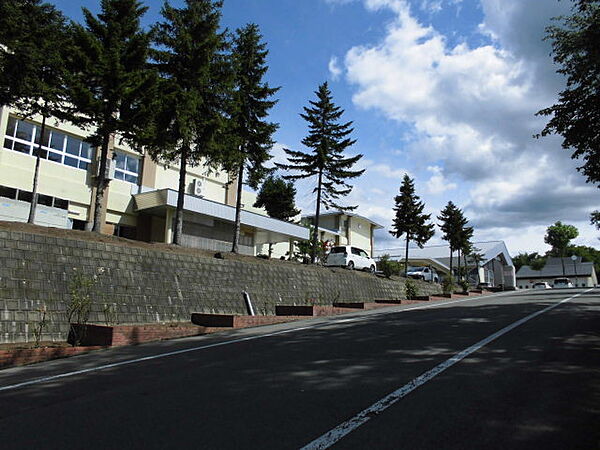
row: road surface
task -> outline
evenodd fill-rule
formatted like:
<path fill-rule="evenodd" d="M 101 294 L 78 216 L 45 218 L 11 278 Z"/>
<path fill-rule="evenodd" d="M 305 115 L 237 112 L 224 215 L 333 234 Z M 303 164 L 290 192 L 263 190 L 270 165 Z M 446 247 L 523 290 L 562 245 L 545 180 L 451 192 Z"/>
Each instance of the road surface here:
<path fill-rule="evenodd" d="M 271 449 L 325 448 L 376 449 L 600 449 L 600 290 L 565 289 L 513 293 L 420 306 L 405 306 L 137 346 L 105 350 L 67 359 L 0 371 L 0 449 L 208 448 Z"/>

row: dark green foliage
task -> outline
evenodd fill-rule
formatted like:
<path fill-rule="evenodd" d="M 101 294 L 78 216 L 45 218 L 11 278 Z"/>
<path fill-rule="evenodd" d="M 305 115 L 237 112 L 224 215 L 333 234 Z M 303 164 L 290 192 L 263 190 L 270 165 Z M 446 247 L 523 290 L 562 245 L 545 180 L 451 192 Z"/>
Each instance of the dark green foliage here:
<path fill-rule="evenodd" d="M 545 243 L 552 246 L 551 253 L 552 256 L 563 256 L 571 240 L 575 239 L 579 234 L 577 228 L 571 225 L 563 224 L 559 221 L 548 227 L 547 232 L 544 238 Z"/>
<path fill-rule="evenodd" d="M 235 156 L 234 171 L 238 181 L 235 222 L 232 251 L 237 253 L 239 240 L 242 184 L 245 179 L 249 186 L 255 190 L 269 171 L 264 165 L 271 158 L 270 151 L 274 143 L 272 136 L 277 129 L 279 125 L 265 121 L 270 109 L 277 103 L 270 99 L 280 88 L 272 88 L 262 80 L 268 69 L 266 65 L 266 59 L 268 52 L 265 44 L 261 42 L 262 37 L 259 32 L 258 25 L 250 24 L 245 27 L 237 30 L 233 44 L 233 65 L 235 77 L 235 86 L 230 124 L 230 132 L 234 141 L 234 145 L 239 151 Z"/>
<path fill-rule="evenodd" d="M 83 8 L 85 27 L 74 23 L 72 34 L 73 49 L 70 67 L 72 75 L 68 80 L 69 99 L 73 106 L 71 122 L 95 129 L 88 139 L 93 145 L 100 147 L 99 170 L 95 182 L 97 188 L 92 231 L 100 231 L 104 192 L 108 184 L 105 174 L 110 138 L 115 135 L 137 147 L 148 113 L 155 78 L 148 67 L 147 60 L 151 35 L 140 28 L 140 20 L 147 9 L 137 0 L 102 0 L 100 12 L 96 18 L 89 10 Z"/>
<path fill-rule="evenodd" d="M 455 285 L 454 281 L 451 276 L 443 280 L 442 285 L 442 290 L 444 294 L 452 294 L 455 290 Z"/>
<path fill-rule="evenodd" d="M 404 272 L 403 268 L 403 264 L 397 261 L 391 260 L 389 255 L 386 254 L 381 257 L 377 263 L 378 265 L 378 269 L 383 273 L 386 278 L 390 278 L 393 275 L 399 275 Z"/>
<path fill-rule="evenodd" d="M 220 166 L 231 170 L 232 154 L 232 142 L 227 139 L 226 126 L 228 111 L 231 107 L 231 96 L 233 77 L 230 60 L 226 52 L 228 48 L 224 33 L 219 32 L 222 1 L 198 0 L 187 0 L 181 9 L 165 4 L 162 10 L 164 21 L 156 25 L 153 30 L 156 37 L 157 48 L 152 55 L 161 78 L 159 84 L 159 103 L 155 106 L 153 131 L 145 143 L 153 160 L 169 163 L 178 162 L 180 170 L 177 207 L 175 221 L 174 244 L 180 244 L 183 222 L 183 203 L 187 186 L 185 178 L 187 165 L 197 165 L 202 163 L 213 169 Z"/>
<path fill-rule="evenodd" d="M 600 0 L 580 0 L 575 2 L 572 16 L 556 18 L 561 24 L 548 27 L 546 39 L 552 42 L 554 62 L 559 66 L 558 72 L 566 76 L 566 88 L 559 94 L 558 103 L 541 111 L 536 114 L 552 117 L 540 135 L 558 134 L 563 137 L 562 147 L 573 151 L 572 158 L 582 158 L 583 164 L 579 169 L 587 178 L 587 182 L 600 183 L 600 11 Z"/>
<path fill-rule="evenodd" d="M 579 234 L 577 228 L 571 225 L 563 224 L 559 221 L 548 227 L 547 232 L 544 238 L 544 242 L 553 248 L 546 254 L 550 256 L 561 257 L 562 269 L 563 267 L 563 276 L 565 273 L 564 261 L 562 259 L 565 255 L 565 252 L 571 240 L 576 238 Z"/>
<path fill-rule="evenodd" d="M 269 176 L 263 183 L 253 207 L 263 208 L 264 207 L 270 217 L 280 220 L 288 221 L 292 218 L 300 214 L 300 210 L 296 209 L 295 204 L 295 200 L 296 190 L 292 182 L 287 182 L 282 178 L 273 176 Z"/>
<path fill-rule="evenodd" d="M 566 247 L 565 253 L 565 257 L 569 257 L 573 255 L 582 257 L 584 262 L 593 262 L 596 272 L 600 274 L 600 252 L 594 248 L 587 246 L 571 246 Z"/>
<path fill-rule="evenodd" d="M 546 261 L 546 257 L 540 255 L 536 252 L 530 253 L 524 252 L 519 254 L 512 258 L 516 271 L 518 271 L 521 267 L 526 266 L 530 266 L 534 270 L 541 270 L 545 265 Z"/>
<path fill-rule="evenodd" d="M 459 275 L 463 273 L 460 269 L 460 257 L 461 253 L 466 254 L 470 253 L 472 248 L 471 240 L 474 232 L 473 228 L 468 226 L 468 221 L 460 208 L 456 207 L 452 201 L 449 201 L 445 208 L 441 212 L 441 214 L 436 218 L 442 222 L 439 225 L 443 233 L 442 239 L 446 240 L 449 244 L 450 250 L 450 273 L 453 274 L 453 251 L 459 251 Z"/>
<path fill-rule="evenodd" d="M 315 243 L 318 239 L 319 220 L 321 204 L 327 209 L 352 210 L 357 206 L 341 206 L 337 201 L 351 192 L 352 188 L 346 181 L 360 176 L 365 170 L 352 170 L 353 166 L 362 158 L 361 154 L 351 157 L 344 157 L 344 151 L 352 146 L 356 141 L 349 137 L 353 130 L 351 122 L 339 123 L 344 111 L 333 103 L 332 95 L 327 83 L 322 83 L 316 92 L 317 100 L 309 102 L 312 107 L 305 107 L 301 117 L 308 122 L 309 133 L 301 143 L 312 151 L 307 152 L 285 149 L 289 164 L 276 164 L 281 169 L 294 171 L 299 173 L 292 175 L 286 175 L 286 179 L 299 179 L 317 177 L 317 185 L 313 192 L 317 194 L 315 220 L 315 230 L 312 238 Z M 314 263 L 317 254 L 313 254 L 310 261 Z M 317 245 L 312 245 L 315 250 Z"/>
<path fill-rule="evenodd" d="M 46 120 L 52 116 L 62 117 L 65 109 L 65 91 L 66 59 L 69 55 L 70 48 L 65 17 L 51 5 L 40 0 L 6 0 L 0 4 L 0 105 L 12 106 L 17 109 L 22 117 L 42 116 L 42 126 L 39 135 L 46 136 Z M 41 152 L 39 147 L 36 152 L 36 163 L 34 172 L 32 197 L 28 222 L 34 222 L 38 198 L 38 182 Z M 39 139 L 39 146 L 44 145 L 43 140 Z"/>
<path fill-rule="evenodd" d="M 414 280 L 408 279 L 407 280 L 406 278 L 404 287 L 406 300 L 407 299 L 413 299 L 419 295 L 419 290 L 417 284 Z"/>
<path fill-rule="evenodd" d="M 434 224 L 427 222 L 430 220 L 431 214 L 423 214 L 424 204 L 415 193 L 414 181 L 405 173 L 400 190 L 400 195 L 395 197 L 395 216 L 390 233 L 397 238 L 405 236 L 406 243 L 405 264 L 405 277 L 408 266 L 408 262 L 409 242 L 415 242 L 421 249 L 427 241 L 434 235 Z"/>
<path fill-rule="evenodd" d="M 590 214 L 590 222 L 591 224 L 596 226 L 597 229 L 600 229 L 600 211 L 596 210 Z"/>

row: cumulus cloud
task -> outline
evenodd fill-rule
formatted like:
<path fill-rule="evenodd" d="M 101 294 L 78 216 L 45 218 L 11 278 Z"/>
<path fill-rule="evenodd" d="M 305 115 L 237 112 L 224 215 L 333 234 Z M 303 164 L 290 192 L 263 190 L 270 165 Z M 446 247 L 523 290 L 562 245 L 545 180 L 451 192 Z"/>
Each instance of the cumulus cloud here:
<path fill-rule="evenodd" d="M 417 161 L 429 161 L 432 176 L 426 184 L 429 194 L 439 194 L 466 182 L 469 198 L 464 206 L 480 229 L 512 230 L 513 234 L 522 232 L 523 228 L 547 225 L 563 216 L 570 222 L 586 222 L 588 211 L 598 207 L 598 194 L 575 170 L 576 164 L 555 137 L 536 140 L 531 137 L 543 128 L 545 119 L 536 117 L 534 112 L 555 102 L 562 80 L 555 72 L 550 59 L 548 43 L 542 41 L 545 26 L 550 23 L 550 18 L 568 12 L 568 2 L 524 2 L 520 0 L 480 0 L 485 19 L 477 29 L 487 43 L 474 45 L 465 40 L 455 44 L 433 27 L 418 21 L 407 0 L 363 0 L 368 10 L 388 9 L 394 12 L 395 18 L 388 26 L 385 37 L 378 43 L 366 43 L 349 49 L 344 60 L 347 81 L 354 87 L 353 101 L 360 108 L 382 112 L 387 117 L 409 126 L 410 138 L 405 141 L 405 149 Z M 445 2 L 425 0 L 414 4 L 434 10 Z"/>
<path fill-rule="evenodd" d="M 432 173 L 432 177 L 427 181 L 427 191 L 431 194 L 435 195 L 440 194 L 449 190 L 453 190 L 457 188 L 457 183 L 449 182 L 444 175 L 441 167 L 437 166 L 431 166 L 426 169 Z"/>
<path fill-rule="evenodd" d="M 340 68 L 338 59 L 335 55 L 330 60 L 328 66 L 329 71 L 332 79 L 335 81 L 337 81 L 342 73 L 342 69 Z"/>

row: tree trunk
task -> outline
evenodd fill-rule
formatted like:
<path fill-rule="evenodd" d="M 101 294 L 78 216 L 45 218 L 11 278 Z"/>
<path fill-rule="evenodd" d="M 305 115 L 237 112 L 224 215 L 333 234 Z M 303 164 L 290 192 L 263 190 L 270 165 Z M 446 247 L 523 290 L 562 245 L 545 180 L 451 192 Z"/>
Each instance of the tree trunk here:
<path fill-rule="evenodd" d="M 110 133 L 105 131 L 103 134 L 102 139 L 100 161 L 99 172 L 97 175 L 97 180 L 96 184 L 97 186 L 95 198 L 94 214 L 92 231 L 97 232 L 101 232 L 103 209 L 103 203 L 105 190 L 109 183 L 105 176 L 108 159 L 108 150 L 110 137 Z"/>
<path fill-rule="evenodd" d="M 405 260 L 404 275 L 405 278 L 407 278 L 408 261 L 409 247 L 409 243 L 410 241 L 408 233 L 406 235 Z"/>
<path fill-rule="evenodd" d="M 566 275 L 565 267 L 564 262 L 564 250 L 561 250 L 559 254 L 560 254 L 560 256 L 562 267 L 563 277 L 567 276 Z"/>
<path fill-rule="evenodd" d="M 465 278 L 468 282 L 468 273 L 469 275 L 467 260 L 467 256 L 463 251 L 463 258 L 464 266 Z"/>
<path fill-rule="evenodd" d="M 181 240 L 183 232 L 183 214 L 186 184 L 187 160 L 189 148 L 187 144 L 183 144 L 180 162 L 179 180 L 178 191 L 178 195 L 175 219 L 175 228 L 173 236 L 173 243 L 176 245 L 181 245 Z"/>
<path fill-rule="evenodd" d="M 273 243 L 269 243 L 268 246 L 268 258 L 271 259 L 273 251 Z"/>
<path fill-rule="evenodd" d="M 462 278 L 461 267 L 461 250 L 459 247 L 457 250 L 457 256 L 458 254 L 457 261 L 458 280 L 459 282 Z"/>
<path fill-rule="evenodd" d="M 242 191 L 244 171 L 244 165 L 243 161 L 240 165 L 238 174 L 237 187 L 237 193 L 235 218 L 234 231 L 232 250 L 233 253 L 239 253 L 239 240 L 241 224 L 241 215 L 242 195 Z"/>
<path fill-rule="evenodd" d="M 313 235 L 312 240 L 311 259 L 311 263 L 314 264 L 316 260 L 317 252 L 317 246 L 319 241 L 318 237 L 319 233 L 319 222 L 321 198 L 322 180 L 322 170 L 319 171 L 317 194 L 317 201 L 316 208 L 315 221 Z"/>
<path fill-rule="evenodd" d="M 453 250 L 451 246 L 450 249 L 450 277 L 451 281 L 454 281 L 453 268 Z"/>
<path fill-rule="evenodd" d="M 46 115 L 43 115 L 40 133 L 40 137 L 38 146 L 37 150 L 36 161 L 34 172 L 33 184 L 32 191 L 32 196 L 29 213 L 28 220 L 28 224 L 34 224 L 37 205 L 38 203 L 38 187 L 39 173 L 43 139 L 45 133 L 46 123 Z"/>

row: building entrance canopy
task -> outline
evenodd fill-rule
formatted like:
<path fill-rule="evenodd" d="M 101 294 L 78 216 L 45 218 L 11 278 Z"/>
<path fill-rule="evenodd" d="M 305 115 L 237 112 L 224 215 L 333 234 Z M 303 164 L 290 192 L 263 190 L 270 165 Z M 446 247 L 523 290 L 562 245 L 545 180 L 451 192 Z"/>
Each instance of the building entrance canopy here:
<path fill-rule="evenodd" d="M 254 244 L 260 244 L 286 242 L 290 240 L 309 240 L 309 229 L 292 223 L 282 221 L 248 211 L 241 210 L 241 224 L 246 228 L 254 229 Z M 137 211 L 164 216 L 168 210 L 176 209 L 178 192 L 171 189 L 161 189 L 135 194 L 134 197 Z M 184 201 L 184 211 L 206 217 L 232 223 L 235 221 L 235 208 L 231 206 L 186 194 Z"/>

